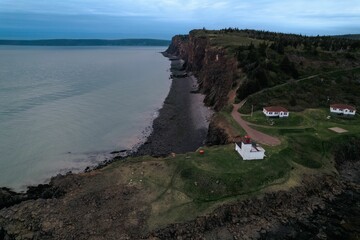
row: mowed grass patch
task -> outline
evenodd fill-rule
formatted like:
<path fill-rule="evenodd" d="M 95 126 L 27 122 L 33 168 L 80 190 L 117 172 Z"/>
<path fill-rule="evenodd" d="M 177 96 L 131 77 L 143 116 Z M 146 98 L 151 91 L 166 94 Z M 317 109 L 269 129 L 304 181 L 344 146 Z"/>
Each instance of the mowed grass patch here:
<path fill-rule="evenodd" d="M 324 157 L 326 152 L 324 148 L 324 142 L 319 139 L 310 135 L 301 134 L 289 137 L 288 141 L 290 146 L 280 152 L 283 156 L 288 156 L 290 160 L 309 168 L 320 168 L 322 165 L 322 161 Z"/>
<path fill-rule="evenodd" d="M 283 178 L 290 169 L 290 165 L 288 164 L 286 159 L 278 157 L 275 153 L 272 157 L 262 160 L 248 161 L 244 161 L 234 149 L 234 144 L 225 146 L 206 148 L 204 156 L 197 153 L 190 154 L 187 159 L 173 159 L 170 164 L 176 164 L 180 170 L 174 182 L 177 189 L 181 189 L 195 201 L 201 202 L 214 201 L 238 195 L 250 193 L 258 190 L 270 184 L 279 178 Z"/>
<path fill-rule="evenodd" d="M 266 117 L 262 111 L 255 111 L 252 116 L 243 116 L 243 119 L 251 123 L 259 125 L 271 126 L 282 127 L 293 127 L 300 126 L 305 123 L 304 122 L 304 118 L 301 113 L 298 113 L 290 112 L 289 117 L 279 118 L 272 118 Z"/>
<path fill-rule="evenodd" d="M 148 198 L 151 208 L 151 212 L 148 222 L 149 229 L 153 229 L 170 223 L 187 221 L 193 219 L 197 216 L 207 213 L 219 204 L 255 194 L 268 186 L 285 182 L 288 178 L 291 167 L 287 159 L 280 156 L 277 152 L 271 151 L 271 155 L 264 160 L 244 161 L 234 149 L 234 144 L 228 145 L 202 148 L 206 152 L 202 155 L 197 152 L 185 154 L 180 154 L 173 157 L 168 157 L 160 161 L 167 166 L 158 163 L 161 167 L 160 172 L 153 169 L 146 174 L 142 179 L 142 185 L 146 187 L 146 192 L 151 192 L 156 193 L 156 197 Z M 149 165 L 142 162 L 141 165 Z"/>
<path fill-rule="evenodd" d="M 341 135 L 349 135 L 356 134 L 360 133 L 360 118 L 358 114 L 352 117 L 347 117 L 335 115 L 331 115 L 328 108 L 323 108 L 321 109 L 307 109 L 304 114 L 308 121 L 313 127 L 316 131 L 319 137 L 324 140 L 329 140 L 339 135 L 339 133 L 334 132 L 328 129 L 334 127 L 339 127 L 349 131 L 345 133 L 341 133 Z"/>

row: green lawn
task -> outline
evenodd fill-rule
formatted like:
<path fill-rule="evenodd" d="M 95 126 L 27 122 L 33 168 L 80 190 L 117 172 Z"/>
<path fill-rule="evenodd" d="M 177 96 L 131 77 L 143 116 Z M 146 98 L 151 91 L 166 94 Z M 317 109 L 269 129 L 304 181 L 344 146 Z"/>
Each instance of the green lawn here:
<path fill-rule="evenodd" d="M 193 219 L 198 216 L 212 211 L 221 204 L 278 189 L 286 189 L 301 181 L 304 176 L 309 173 L 319 173 L 334 174 L 335 170 L 333 161 L 334 151 L 339 144 L 346 143 L 353 137 L 360 138 L 360 116 L 350 119 L 334 117 L 327 119 L 328 114 L 327 109 L 309 109 L 301 113 L 294 114 L 291 126 L 254 127 L 255 128 L 272 135 L 279 136 L 282 140 L 282 145 L 274 147 L 263 146 L 267 152 L 265 160 L 244 161 L 234 149 L 234 144 L 210 147 L 204 147 L 205 154 L 201 155 L 197 152 L 187 153 L 165 158 L 152 158 L 147 156 L 134 158 L 130 158 L 123 162 L 116 162 L 101 170 L 110 172 L 117 171 L 113 175 L 120 179 L 119 182 L 127 182 L 141 191 L 141 197 L 151 210 L 147 222 L 149 229 L 154 229 L 171 223 L 187 221 Z M 330 131 L 328 127 L 340 127 L 348 130 L 347 133 L 340 134 Z M 231 119 L 229 113 L 223 112 L 224 119 Z M 300 123 L 305 127 L 299 128 Z"/>
<path fill-rule="evenodd" d="M 234 144 L 229 144 L 231 145 L 214 147 L 205 149 L 205 154 L 203 155 L 196 153 L 189 154 L 187 158 L 182 157 L 169 161 L 169 164 L 175 164 L 180 174 L 176 177 L 175 186 L 182 189 L 185 193 L 196 201 L 213 201 L 225 198 L 248 193 L 256 191 L 270 184 L 277 179 L 285 177 L 287 172 L 291 169 L 286 159 L 280 158 L 275 154 L 261 161 L 244 161 L 234 149 Z"/>
<path fill-rule="evenodd" d="M 292 161 L 308 168 L 319 168 L 332 165 L 330 163 L 333 149 L 332 148 L 336 142 L 340 143 L 350 136 L 360 136 L 360 119 L 359 115 L 352 117 L 343 117 L 329 114 L 329 110 L 324 108 L 325 109 L 308 109 L 303 112 L 294 114 L 298 119 L 302 119 L 302 127 L 292 126 L 287 127 L 273 124 L 273 127 L 263 126 L 252 126 L 256 129 L 265 133 L 285 139 L 287 143 L 287 147 L 283 149 L 279 152 L 279 155 Z M 328 129 L 333 127 L 339 127 L 349 131 L 345 133 L 337 133 Z"/>
<path fill-rule="evenodd" d="M 303 125 L 304 121 L 304 119 L 303 115 L 298 113 L 292 112 L 290 112 L 289 117 L 281 118 L 272 118 L 266 117 L 262 111 L 255 111 L 252 116 L 243 116 L 243 119 L 251 123 L 253 123 L 259 125 L 271 126 L 280 127 L 294 127 Z"/>
<path fill-rule="evenodd" d="M 157 197 L 151 203 L 153 211 L 149 220 L 149 227 L 153 228 L 173 222 L 185 221 L 210 211 L 219 204 L 241 198 L 260 193 L 262 189 L 275 184 L 280 184 L 287 181 L 291 167 L 289 160 L 280 156 L 277 151 L 269 151 L 266 159 L 257 161 L 244 161 L 234 149 L 234 144 L 230 144 L 225 146 L 205 147 L 205 154 L 201 155 L 197 152 L 179 155 L 159 160 L 161 163 L 161 172 L 154 171 L 142 178 L 142 183 L 146 185 L 152 194 L 156 193 Z"/>

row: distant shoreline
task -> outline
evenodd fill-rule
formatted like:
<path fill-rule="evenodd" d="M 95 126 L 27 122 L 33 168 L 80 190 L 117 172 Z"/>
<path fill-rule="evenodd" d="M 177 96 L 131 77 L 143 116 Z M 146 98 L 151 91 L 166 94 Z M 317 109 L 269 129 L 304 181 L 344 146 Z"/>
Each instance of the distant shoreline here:
<path fill-rule="evenodd" d="M 114 40 L 98 39 L 42 39 L 40 40 L 0 40 L 0 45 L 5 46 L 168 46 L 171 42 L 170 40 L 154 39 L 118 39 Z"/>

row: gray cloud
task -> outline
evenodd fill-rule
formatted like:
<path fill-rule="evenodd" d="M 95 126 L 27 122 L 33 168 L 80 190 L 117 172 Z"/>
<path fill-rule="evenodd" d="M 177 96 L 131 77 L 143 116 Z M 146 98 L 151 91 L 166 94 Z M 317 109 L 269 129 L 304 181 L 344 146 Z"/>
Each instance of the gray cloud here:
<path fill-rule="evenodd" d="M 112 29 L 105 27 L 108 37 L 113 31 L 113 36 L 119 36 L 118 31 L 131 36 L 133 29 L 148 36 L 150 31 L 163 36 L 170 36 L 175 33 L 184 33 L 193 28 L 199 28 L 203 27 L 212 28 L 232 27 L 260 29 L 308 34 L 340 34 L 351 29 L 352 33 L 360 33 L 358 24 L 360 17 L 360 1 L 356 0 L 339 1 L 331 0 L 299 0 L 295 1 L 281 0 L 160 0 L 67 0 L 60 1 L 55 0 L 0 0 L 0 39 L 13 35 L 20 36 L 19 28 L 21 23 L 25 32 L 30 29 L 42 29 L 44 34 L 55 31 L 52 26 L 56 25 L 58 31 L 63 31 L 64 36 L 69 33 L 67 25 L 72 25 L 71 29 L 77 28 L 79 34 L 87 35 L 99 33 L 99 38 L 104 31 L 104 26 L 116 26 Z M 133 28 L 126 28 L 127 24 Z M 82 18 L 76 18 L 79 14 Z"/>

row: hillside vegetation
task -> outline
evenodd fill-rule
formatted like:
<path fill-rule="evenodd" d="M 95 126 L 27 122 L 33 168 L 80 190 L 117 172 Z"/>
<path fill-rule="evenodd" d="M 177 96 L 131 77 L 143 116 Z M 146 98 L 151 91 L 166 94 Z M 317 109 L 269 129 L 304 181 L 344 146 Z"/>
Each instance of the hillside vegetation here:
<path fill-rule="evenodd" d="M 264 92 L 267 97 L 260 94 L 255 97 L 261 101 L 252 101 L 251 103 L 259 107 L 269 104 L 282 104 L 294 110 L 302 110 L 308 107 L 322 107 L 331 102 L 342 102 L 357 105 L 358 101 L 355 93 L 359 90 L 360 45 L 359 40 L 339 36 L 335 37 L 325 36 L 310 37 L 299 35 L 250 30 L 241 30 L 228 28 L 218 31 L 196 30 L 191 33 L 195 36 L 208 39 L 213 47 L 226 48 L 228 57 L 237 59 L 238 68 L 246 77 L 242 78 L 241 74 L 234 77 L 233 86 L 239 85 L 236 95 L 238 101 L 264 89 L 270 89 L 276 86 L 288 83 L 289 85 L 283 88 L 277 88 L 274 93 Z M 296 80 L 308 78 L 307 81 L 296 83 Z"/>

